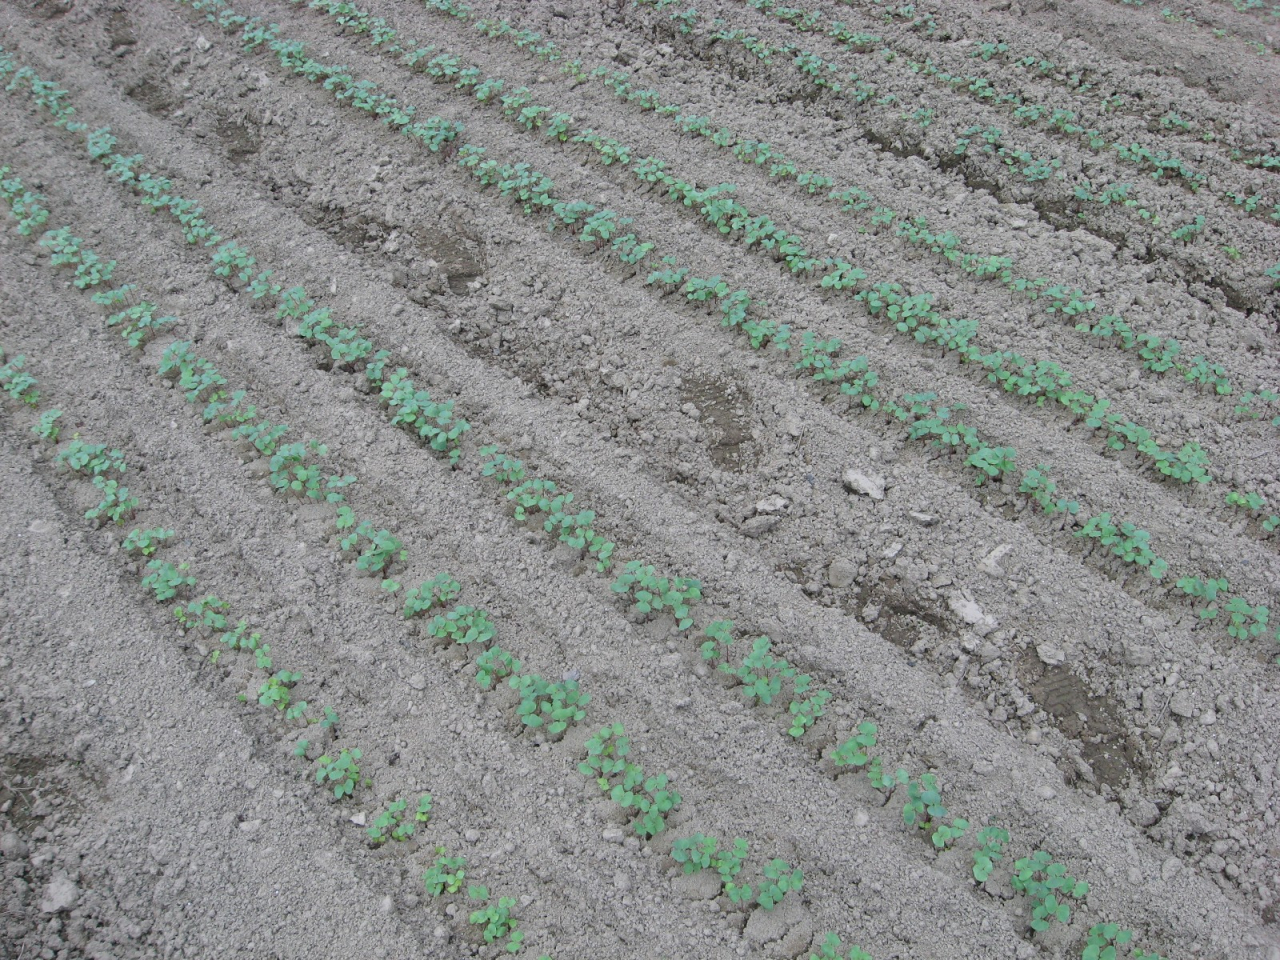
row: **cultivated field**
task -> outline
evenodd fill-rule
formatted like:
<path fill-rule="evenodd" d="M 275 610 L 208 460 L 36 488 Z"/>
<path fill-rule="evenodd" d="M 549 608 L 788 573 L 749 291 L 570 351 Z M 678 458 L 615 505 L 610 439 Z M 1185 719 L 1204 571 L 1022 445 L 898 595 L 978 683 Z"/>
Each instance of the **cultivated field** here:
<path fill-rule="evenodd" d="M 1270 0 L 1205 0 L 1174 10 L 1138 0 L 944 5 L 760 0 L 368 0 L 16 0 L 0 5 L 0 744 L 0 955 L 17 958 L 656 958 L 1280 960 L 1280 519 L 1280 8 Z"/>

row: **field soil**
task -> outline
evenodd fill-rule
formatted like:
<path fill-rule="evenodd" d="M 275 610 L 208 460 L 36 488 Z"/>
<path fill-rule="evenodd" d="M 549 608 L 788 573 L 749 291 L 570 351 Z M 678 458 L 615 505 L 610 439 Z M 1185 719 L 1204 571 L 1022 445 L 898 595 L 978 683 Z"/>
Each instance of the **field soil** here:
<path fill-rule="evenodd" d="M 1000 390 L 977 365 L 895 331 L 892 322 L 791 273 L 580 145 L 522 130 L 468 93 L 412 70 L 306 2 L 247 0 L 233 5 L 418 111 L 464 124 L 466 142 L 549 175 L 559 194 L 612 208 L 694 273 L 753 290 L 777 320 L 837 337 L 878 371 L 884 396 L 934 391 L 1017 457 L 1019 472 L 979 484 L 963 463 L 797 371 L 791 353 L 757 349 L 706 311 L 480 184 L 468 170 L 359 113 L 182 3 L 13 0 L 0 4 L 0 47 L 66 92 L 79 120 L 110 131 L 287 286 L 300 283 L 471 423 L 456 466 L 393 423 L 361 368 L 337 363 L 208 266 L 210 260 L 18 90 L 0 96 L 0 161 L 46 198 L 50 221 L 31 237 L 0 229 L 0 347 L 40 381 L 38 409 L 0 395 L 0 955 L 9 958 L 492 958 L 465 891 L 429 896 L 422 876 L 441 850 L 467 859 L 467 882 L 512 899 L 529 958 L 808 958 L 829 930 L 881 960 L 1080 958 L 1092 925 L 1114 922 L 1169 960 L 1280 960 L 1280 651 L 1272 631 L 1238 639 L 1173 584 L 1179 576 L 1226 577 L 1232 593 L 1280 612 L 1280 534 L 1223 496 L 1244 489 L 1280 504 L 1280 429 L 1235 412 L 1245 391 L 1280 390 L 1280 299 L 1265 271 L 1280 260 L 1280 225 L 1220 199 L 1255 186 L 1280 200 L 1280 174 L 1232 158 L 1280 154 L 1280 58 L 1254 52 L 1280 25 L 1208 0 L 1197 5 L 1245 41 L 1102 0 L 936 6 L 946 39 L 883 21 L 876 3 L 826 4 L 828 14 L 953 70 L 1005 68 L 970 56 L 978 43 L 1003 39 L 1144 105 L 1147 115 L 1097 113 L 1106 133 L 1184 151 L 1215 172 L 1211 189 L 1194 193 L 964 93 L 731 0 L 707 0 L 688 34 L 650 3 L 477 0 L 471 19 L 448 17 L 415 0 L 368 0 L 407 48 L 431 42 L 701 184 L 734 182 L 740 202 L 878 276 L 936 295 L 948 314 L 979 319 L 981 346 L 1056 361 L 1174 451 L 1195 440 L 1209 453 L 1211 483 L 1175 483 L 1129 449 L 1116 452 L 1071 412 Z M 512 691 L 478 686 L 471 650 L 441 644 L 342 549 L 332 509 L 273 492 L 266 459 L 203 419 L 156 367 L 173 339 L 189 341 L 270 420 L 322 441 L 356 514 L 400 538 L 409 555 L 393 576 L 408 587 L 447 571 L 529 671 L 579 681 L 591 702 L 562 738 L 521 725 Z M 620 98 L 474 26 L 484 16 L 537 32 L 589 70 L 602 63 L 675 102 L 964 239 L 967 249 L 1012 256 L 1025 276 L 1048 276 L 1224 368 L 1232 395 L 1143 368 L 1139 356 L 830 203 Z M 139 585 L 148 562 L 120 546 L 130 528 L 174 529 L 164 550 L 270 639 L 277 664 L 302 673 L 294 695 L 338 710 L 338 726 L 295 724 L 257 701 L 265 674 L 192 626 Z M 920 97 L 945 128 L 999 125 L 1095 181 L 1132 179 L 1160 225 L 1118 207 L 1075 215 L 1049 185 L 1015 182 L 984 156 L 954 164 L 928 144 L 896 140 Z M 737 657 L 757 635 L 833 697 L 811 732 L 789 736 L 786 697 L 761 707 L 699 654 L 703 626 L 732 619 Z M 135 351 L 35 241 L 65 224 L 179 323 Z M 614 572 L 524 520 L 481 465 L 493 443 L 568 492 L 617 548 Z M 682 800 L 652 840 L 580 769 L 589 736 L 622 722 L 647 773 L 667 772 Z M 775 857 L 803 870 L 804 885 L 771 911 L 732 903 L 712 870 L 686 874 L 672 858 L 673 839 L 697 833 L 748 840 L 747 884 Z M 830 756 L 865 721 L 875 722 L 884 769 L 935 774 L 948 809 L 971 826 L 950 849 L 903 821 L 908 788 L 880 789 Z M 781 54 L 767 64 L 711 36 L 714 19 L 769 43 L 804 46 L 875 83 L 884 104 L 817 95 Z M 122 450 L 141 513 L 122 528 L 85 521 L 99 494 L 57 460 L 74 436 Z M 629 559 L 701 582 L 696 631 L 635 612 L 609 585 Z M 1032 931 L 1032 900 L 1012 887 L 1013 863 L 1042 849 L 1089 885 L 1067 922 Z M 1144 529 L 1172 572 L 1159 581 L 1078 533 L 1102 510 Z M 392 800 L 425 794 L 435 805 L 410 841 L 373 844 L 365 830 Z M 319 754 L 359 746 L 362 783 L 341 801 L 314 777 Z M 1082 513 L 1044 515 L 1018 486 L 1020 473 L 1043 463 Z M 1028 101 L 1075 102 L 1068 85 L 1009 66 L 1005 83 Z M 977 831 L 994 824 L 1012 838 L 987 881 L 973 877 Z M 1200 214 L 1223 227 L 1190 244 L 1170 243 L 1167 230 Z M 1158 124 L 1169 110 L 1222 131 L 1213 143 Z M 59 445 L 32 434 L 41 410 L 61 409 Z"/>

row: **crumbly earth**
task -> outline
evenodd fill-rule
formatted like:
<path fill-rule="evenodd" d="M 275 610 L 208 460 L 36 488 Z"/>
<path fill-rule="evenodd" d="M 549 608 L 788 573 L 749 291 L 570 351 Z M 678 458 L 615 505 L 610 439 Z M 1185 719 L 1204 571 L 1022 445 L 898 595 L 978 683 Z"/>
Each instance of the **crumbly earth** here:
<path fill-rule="evenodd" d="M 366 785 L 337 802 L 294 754 L 302 728 L 256 702 L 263 676 L 249 662 L 210 661 L 214 638 L 180 625 L 138 585 L 143 564 L 82 516 L 98 496 L 30 432 L 38 414 L 4 397 L 0 428 L 0 953 L 7 957 L 491 957 L 462 894 L 428 897 L 421 879 L 440 847 L 468 859 L 467 879 L 514 901 L 529 956 L 627 958 L 808 957 L 829 930 L 883 958 L 1079 958 L 1091 925 L 1114 921 L 1169 959 L 1280 960 L 1280 671 L 1270 637 L 1235 641 L 1180 594 L 1072 536 L 1081 522 L 1036 513 L 1013 481 L 983 484 L 876 413 L 857 413 L 717 323 L 478 186 L 471 175 L 349 109 L 170 0 L 25 0 L 0 6 L 0 45 L 68 92 L 80 118 L 113 133 L 289 284 L 301 283 L 363 329 L 473 425 L 457 469 L 392 424 L 360 372 L 340 370 L 216 276 L 170 220 L 151 214 L 23 97 L 0 96 L 0 160 L 48 198 L 52 226 L 68 225 L 181 324 L 133 352 L 29 237 L 0 231 L 0 347 L 26 358 L 63 432 L 122 449 L 144 510 L 134 522 L 177 531 L 167 550 L 264 633 L 308 697 L 338 709 L 338 727 L 309 729 L 310 753 L 359 746 Z M 903 110 L 929 103 L 944 127 L 1013 123 L 1006 112 L 726 0 L 698 7 L 771 43 L 804 43 L 898 97 L 891 106 L 811 96 L 782 57 L 768 66 L 632 3 L 484 0 L 473 7 L 553 39 L 569 57 L 632 72 L 646 87 L 962 236 L 971 249 L 1015 255 L 1023 270 L 1095 293 L 1102 306 L 1223 364 L 1239 391 L 1280 385 L 1279 300 L 1262 272 L 1280 258 L 1280 226 L 1230 209 L 1219 194 L 1280 178 L 1229 160 L 1230 151 L 1280 154 L 1280 60 L 1252 51 L 1280 27 L 1216 1 L 1189 6 L 1205 28 L 1101 0 L 935 8 L 946 41 L 881 22 L 872 3 L 841 5 L 835 15 L 953 69 L 1001 70 L 970 56 L 976 43 L 1002 39 L 1152 105 L 1149 117 L 1102 113 L 1049 77 L 1010 72 L 1024 98 L 1071 103 L 1113 134 L 1166 142 L 1213 167 L 1217 193 L 1144 180 L 1143 195 L 1168 227 L 1201 213 L 1227 225 L 1214 241 L 1178 246 L 1121 211 L 1068 217 L 1056 196 L 902 139 Z M 406 36 L 442 46 L 702 183 L 736 182 L 742 202 L 875 272 L 938 294 L 954 314 L 982 319 L 982 345 L 1059 361 L 1173 449 L 1194 438 L 1209 450 L 1216 482 L 1192 491 L 1103 444 L 1071 415 L 999 392 L 981 375 L 723 237 L 582 149 L 518 130 L 469 96 L 404 68 L 303 2 L 236 3 L 428 115 L 465 122 L 467 141 L 549 174 L 561 194 L 612 207 L 701 276 L 721 275 L 767 299 L 777 319 L 829 332 L 868 357 L 888 395 L 934 390 L 1028 465 L 1048 463 L 1065 494 L 1137 524 L 1176 570 L 1229 578 L 1233 592 L 1276 606 L 1280 540 L 1222 501 L 1226 489 L 1253 489 L 1280 503 L 1277 429 L 1233 414 L 1233 398 L 1139 369 L 1139 361 L 1006 291 L 792 188 L 608 93 L 411 0 L 367 4 Z M 521 727 L 506 691 L 482 692 L 464 650 L 440 648 L 340 551 L 331 510 L 281 499 L 245 447 L 208 428 L 155 366 L 173 335 L 191 341 L 270 418 L 327 443 L 330 462 L 359 477 L 350 504 L 407 545 L 406 585 L 448 570 L 525 664 L 549 677 L 578 676 L 591 698 L 585 721 L 556 742 Z M 581 555 L 522 522 L 479 466 L 481 445 L 497 442 L 591 508 L 619 554 L 703 582 L 698 624 L 730 618 L 745 635 L 760 635 L 834 696 L 827 717 L 797 741 L 779 710 L 751 706 L 670 620 L 635 617 Z M 667 771 L 683 798 L 663 834 L 643 844 L 578 766 L 593 731 L 622 721 L 647 771 Z M 950 851 L 903 824 L 904 787 L 888 795 L 831 763 L 830 750 L 865 720 L 876 722 L 885 767 L 936 773 L 947 807 L 973 826 Z M 686 878 L 670 857 L 672 838 L 697 832 L 750 841 L 749 883 L 774 856 L 803 868 L 805 886 L 772 912 L 735 906 L 704 871 Z M 1011 862 L 1041 849 L 1090 884 L 1068 923 L 1032 933 L 1029 900 L 1010 888 Z M 433 794 L 433 815 L 410 842 L 371 846 L 364 829 L 394 798 Z M 1038 127 L 1017 135 L 1099 180 L 1124 176 L 1117 160 Z M 975 832 L 993 823 L 1013 838 L 986 884 L 972 877 Z M 1223 143 L 1207 144 L 1153 121 L 1171 108 L 1198 122 L 1222 121 Z"/>

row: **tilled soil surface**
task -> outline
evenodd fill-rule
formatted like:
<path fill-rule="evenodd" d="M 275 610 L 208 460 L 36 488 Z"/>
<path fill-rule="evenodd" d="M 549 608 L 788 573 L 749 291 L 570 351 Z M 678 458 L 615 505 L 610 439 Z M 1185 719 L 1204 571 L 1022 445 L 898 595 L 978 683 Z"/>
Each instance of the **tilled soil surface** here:
<path fill-rule="evenodd" d="M 1119 956 L 1280 960 L 1280 637 L 1266 610 L 1280 605 L 1280 442 L 1280 66 L 1267 6 L 1202 1 L 1177 13 L 1102 1 L 895 8 L 868 0 L 789 10 L 769 2 L 635 3 L 238 0 L 220 3 L 18 0 L 0 5 L 0 44 L 13 63 L 0 104 L 0 164 L 40 196 L 49 218 L 24 235 L 7 212 L 0 238 L 0 348 L 40 382 L 34 406 L 16 386 L 0 397 L 0 867 L 0 952 L 6 957 L 495 957 L 620 958 L 821 957 L 827 933 L 884 958 L 1079 958 L 1107 923 L 1134 934 Z M 1186 484 L 1036 390 L 1002 390 L 996 376 L 758 249 L 631 172 L 647 154 L 690 183 L 736 185 L 736 200 L 802 238 L 816 258 L 843 259 L 977 323 L 974 344 L 1067 368 L 1072 388 L 1103 398 L 1168 452 L 1202 447 L 1209 473 Z M 448 457 L 396 423 L 367 364 L 334 356 L 224 270 L 167 215 L 138 204 L 146 170 L 287 288 L 298 285 L 470 424 Z M 648 281 L 658 261 L 629 266 L 458 163 L 473 148 L 549 176 L 557 196 L 615 210 L 657 255 L 750 294 L 795 331 L 790 349 L 757 348 L 678 286 Z M 344 511 L 273 489 L 274 459 L 200 411 L 213 395 L 159 371 L 183 340 L 272 424 L 286 424 L 345 486 L 343 508 L 401 541 L 382 570 L 345 545 Z M 1015 451 L 1017 467 L 983 480 L 957 455 L 797 368 L 801 329 L 837 338 L 878 375 L 874 396 L 949 405 L 991 445 Z M 460 140 L 432 153 L 243 40 L 246 16 L 417 111 L 465 126 Z M 594 734 L 621 723 L 647 776 L 665 772 L 679 798 L 654 837 L 580 768 Z M 490 445 L 552 482 L 616 549 L 610 569 L 506 497 Z M 1066 316 L 885 225 L 883 208 L 1094 301 L 1086 317 Z M 511 687 L 476 683 L 477 651 L 498 643 L 532 673 L 590 695 L 566 731 L 527 725 Z M 804 876 L 776 907 L 732 898 L 713 869 L 681 869 L 676 841 L 698 834 L 748 842 L 739 881 L 762 893 L 772 860 Z M 708 624 L 733 621 L 732 665 L 763 635 L 788 665 L 770 704 L 703 654 Z M 687 623 L 633 606 L 612 585 L 630 560 L 701 585 Z M 116 524 L 89 519 L 105 487 L 67 465 L 74 440 L 120 450 L 135 508 Z M 131 349 L 90 296 L 127 282 L 173 322 Z M 1040 850 L 1081 882 L 1066 918 L 1043 924 L 1017 864 Z M 614 163 L 499 101 L 517 89 L 635 154 Z M 875 198 L 857 210 L 741 156 L 748 140 Z M 1088 533 L 1101 513 L 1146 532 L 1169 572 L 1158 578 Z M 41 236 L 63 226 L 116 268 L 109 283 L 81 285 Z M 506 84 L 487 104 L 452 74 L 442 83 L 403 52 L 428 46 Z M 497 633 L 465 645 L 433 637 L 428 621 L 456 603 L 483 610 Z M 1183 158 L 1206 176 L 1195 188 L 1129 163 L 1111 145 L 1130 142 Z M 1181 350 L 1166 366 L 1088 327 L 1119 316 Z M 407 589 L 444 572 L 458 581 L 457 599 L 414 619 L 402 616 Z M 813 727 L 793 737 L 791 671 L 831 696 Z M 834 755 L 868 721 L 887 785 Z M 1044 512 L 1020 479 L 1038 464 L 1080 510 Z M 422 876 L 441 856 L 466 858 L 462 887 L 434 895 Z M 155 560 L 197 579 L 160 603 L 145 579 Z M 316 771 L 357 748 L 359 772 L 341 799 Z M 400 799 L 413 836 L 377 843 L 368 828 Z M 934 776 L 946 811 L 903 815 L 924 775 Z M 242 619 L 270 645 L 270 665 L 223 638 Z M 210 593 L 230 605 L 226 624 L 174 615 Z M 974 875 L 984 828 L 1009 834 L 989 876 Z M 519 940 L 473 919 L 485 900 L 518 919 Z M 173 530 L 153 558 L 123 542 L 133 528 Z M 1080 201 L 1079 191 L 1124 181 L 1133 204 Z M 845 88 L 815 87 L 796 56 L 817 55 Z M 619 96 L 602 79 L 652 91 L 667 113 Z M 1059 161 L 1046 178 L 1024 177 L 1018 151 Z M 952 149 L 997 127 L 1006 152 Z M 1214 365 L 1230 393 L 1188 375 L 1196 357 Z M 729 139 L 680 132 L 690 115 L 733 132 Z M 105 126 L 124 168 L 90 156 Z M 263 693 L 282 668 L 290 699 L 300 716 Z M 1215 603 L 1176 584 L 1227 581 Z M 934 831 L 958 816 L 968 827 L 952 842 Z M 37 432 L 56 408 L 57 441 Z M 845 43 L 833 23 L 875 39 Z M 50 101 L 76 110 L 55 125 Z M 1045 119 L 1071 109 L 1076 129 Z"/>

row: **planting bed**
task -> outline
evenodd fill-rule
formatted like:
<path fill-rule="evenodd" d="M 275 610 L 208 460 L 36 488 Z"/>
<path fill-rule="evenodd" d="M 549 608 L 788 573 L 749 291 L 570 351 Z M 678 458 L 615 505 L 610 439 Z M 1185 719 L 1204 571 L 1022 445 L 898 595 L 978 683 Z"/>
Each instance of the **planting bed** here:
<path fill-rule="evenodd" d="M 1150 4 L 994 4 L 992 9 L 746 0 L 603 2 L 252 0 L 37 0 L 0 6 L 0 597 L 0 953 L 7 957 L 1017 958 L 1280 958 L 1280 457 L 1280 81 L 1267 4 L 1201 2 L 1164 15 Z M 1140 26 L 1141 46 L 1115 39 L 1115 20 Z"/>

